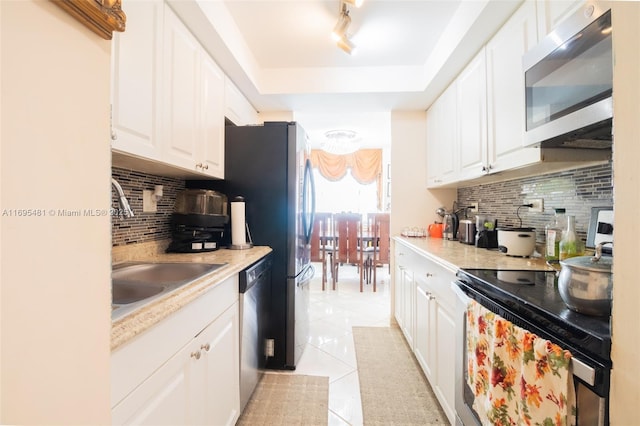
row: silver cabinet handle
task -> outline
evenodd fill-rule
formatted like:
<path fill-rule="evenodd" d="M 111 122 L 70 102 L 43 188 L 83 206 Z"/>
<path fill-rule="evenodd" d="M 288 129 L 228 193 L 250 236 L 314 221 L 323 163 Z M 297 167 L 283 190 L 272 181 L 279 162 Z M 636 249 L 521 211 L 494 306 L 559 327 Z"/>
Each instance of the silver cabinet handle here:
<path fill-rule="evenodd" d="M 425 276 L 429 278 L 429 277 L 433 277 L 435 275 L 431 273 L 426 273 Z"/>
<path fill-rule="evenodd" d="M 196 351 L 191 353 L 191 357 L 197 359 L 195 360 L 199 360 L 201 356 L 201 352 L 200 351 Z"/>
<path fill-rule="evenodd" d="M 210 350 L 210 344 L 208 343 L 201 345 L 201 349 L 207 352 Z"/>
<path fill-rule="evenodd" d="M 113 141 L 117 140 L 117 134 L 116 132 L 112 130 L 111 133 L 111 140 Z"/>

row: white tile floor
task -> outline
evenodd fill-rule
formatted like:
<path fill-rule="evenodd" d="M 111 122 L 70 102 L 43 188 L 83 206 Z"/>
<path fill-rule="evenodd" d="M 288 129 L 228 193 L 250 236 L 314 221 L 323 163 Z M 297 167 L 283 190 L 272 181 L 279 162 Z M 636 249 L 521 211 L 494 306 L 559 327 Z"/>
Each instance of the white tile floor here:
<path fill-rule="evenodd" d="M 377 268 L 378 279 L 377 292 L 372 292 L 372 284 L 365 285 L 363 293 L 359 292 L 359 280 L 355 266 L 342 266 L 339 274 L 340 280 L 335 291 L 328 289 L 322 292 L 320 277 L 320 264 L 316 269 L 317 273 L 311 285 L 310 322 L 310 336 L 302 356 L 293 374 L 315 375 L 328 376 L 330 381 L 329 398 L 329 425 L 363 425 L 356 357 L 351 328 L 353 326 L 390 326 L 390 279 L 387 266 Z"/>

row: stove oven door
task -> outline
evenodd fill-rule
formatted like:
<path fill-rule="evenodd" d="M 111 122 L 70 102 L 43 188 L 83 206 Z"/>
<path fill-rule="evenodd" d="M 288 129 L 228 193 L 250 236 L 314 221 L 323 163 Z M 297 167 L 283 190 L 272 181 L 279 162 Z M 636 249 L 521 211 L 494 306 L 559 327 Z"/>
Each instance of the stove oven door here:
<path fill-rule="evenodd" d="M 451 284 L 453 290 L 457 296 L 456 301 L 455 324 L 456 341 L 461 349 L 455 355 L 456 359 L 455 366 L 455 397 L 456 425 L 472 426 L 481 424 L 478 416 L 473 408 L 474 396 L 472 389 L 467 384 L 468 371 L 467 370 L 466 311 L 470 298 L 460 287 L 457 281 Z M 595 389 L 596 376 L 606 374 L 602 371 L 598 372 L 598 366 L 590 365 L 574 356 L 571 361 L 576 395 L 576 406 L 577 410 L 576 425 L 609 426 L 608 401 L 608 386 L 605 392 L 606 396 L 599 396 Z"/>
<path fill-rule="evenodd" d="M 456 425 L 460 426 L 464 425 L 469 426 L 481 424 L 472 406 L 473 402 L 473 395 L 472 391 L 467 384 L 467 371 L 466 314 L 466 310 L 470 299 L 454 281 L 451 286 L 456 295 L 455 324 L 456 341 L 460 344 L 455 346 L 460 348 L 455 355 L 456 359 L 455 364 L 455 399 Z"/>

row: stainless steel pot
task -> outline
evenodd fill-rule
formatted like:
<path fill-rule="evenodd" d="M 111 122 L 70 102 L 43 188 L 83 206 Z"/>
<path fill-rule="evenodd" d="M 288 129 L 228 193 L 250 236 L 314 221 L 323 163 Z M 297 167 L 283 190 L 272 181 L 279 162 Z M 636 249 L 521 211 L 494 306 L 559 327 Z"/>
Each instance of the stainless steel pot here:
<path fill-rule="evenodd" d="M 559 261 L 562 267 L 558 279 L 558 288 L 561 297 L 569 309 L 588 315 L 601 316 L 607 316 L 611 314 L 613 281 L 612 272 L 612 258 L 601 257 L 602 246 L 608 242 L 598 244 L 594 257 L 582 256 L 569 258 Z"/>

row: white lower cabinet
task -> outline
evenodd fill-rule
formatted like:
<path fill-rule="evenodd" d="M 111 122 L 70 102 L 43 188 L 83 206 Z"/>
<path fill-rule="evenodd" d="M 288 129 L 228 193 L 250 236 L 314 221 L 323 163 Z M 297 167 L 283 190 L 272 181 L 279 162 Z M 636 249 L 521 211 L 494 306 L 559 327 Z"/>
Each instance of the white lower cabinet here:
<path fill-rule="evenodd" d="M 395 317 L 410 347 L 413 349 L 414 343 L 415 313 L 414 315 L 415 303 L 414 298 L 415 288 L 413 271 L 410 266 L 411 262 L 411 254 L 405 250 L 401 249 L 397 249 L 396 253 L 395 284 Z"/>
<path fill-rule="evenodd" d="M 165 425 L 234 425 L 240 415 L 239 386 L 239 324 L 238 285 L 237 276 L 224 282 L 201 297 L 112 354 L 112 424 Z"/>
<path fill-rule="evenodd" d="M 461 348 L 456 348 L 454 316 L 455 296 L 450 286 L 455 279 L 455 272 L 405 245 L 397 240 L 395 246 L 396 250 L 395 259 L 402 264 L 401 275 L 396 268 L 396 298 L 400 297 L 406 302 L 401 305 L 402 313 L 396 312 L 396 318 L 403 321 L 402 330 L 449 421 L 455 425 L 455 397 L 454 393 L 455 383 L 455 352 Z M 411 296 L 407 296 L 402 290 L 411 292 Z M 411 284 L 407 286 L 408 277 L 411 277 Z M 411 306 L 407 307 L 406 301 L 410 301 Z M 396 310 L 399 305 L 396 300 Z"/>

